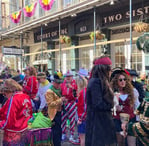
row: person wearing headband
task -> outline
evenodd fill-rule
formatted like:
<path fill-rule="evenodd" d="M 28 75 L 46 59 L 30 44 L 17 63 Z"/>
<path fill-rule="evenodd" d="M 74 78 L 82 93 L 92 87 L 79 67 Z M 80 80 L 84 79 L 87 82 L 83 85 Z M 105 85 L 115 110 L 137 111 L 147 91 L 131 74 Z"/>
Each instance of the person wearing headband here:
<path fill-rule="evenodd" d="M 36 97 L 36 102 L 35 107 L 36 105 L 36 111 L 42 111 L 46 106 L 46 101 L 45 94 L 48 89 L 49 89 L 52 84 L 50 83 L 49 82 L 46 78 L 46 74 L 44 72 L 40 72 L 37 74 L 37 78 L 39 85 L 38 91 Z"/>
<path fill-rule="evenodd" d="M 114 105 L 113 100 L 114 95 L 109 83 L 111 74 L 111 68 L 112 62 L 109 57 L 105 56 L 103 56 L 95 59 L 93 63 L 94 65 L 92 69 L 86 92 L 87 106 L 86 128 L 85 145 L 86 146 L 99 146 L 112 145 L 116 145 L 116 132 L 114 123 L 112 119 L 112 113 L 111 111 Z"/>

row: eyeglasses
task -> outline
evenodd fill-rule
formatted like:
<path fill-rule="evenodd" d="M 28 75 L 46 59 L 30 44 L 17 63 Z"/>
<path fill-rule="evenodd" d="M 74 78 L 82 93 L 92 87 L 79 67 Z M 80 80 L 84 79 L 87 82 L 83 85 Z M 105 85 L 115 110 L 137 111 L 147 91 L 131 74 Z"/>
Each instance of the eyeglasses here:
<path fill-rule="evenodd" d="M 122 78 L 118 80 L 121 81 L 119 82 L 126 81 L 126 78 Z"/>

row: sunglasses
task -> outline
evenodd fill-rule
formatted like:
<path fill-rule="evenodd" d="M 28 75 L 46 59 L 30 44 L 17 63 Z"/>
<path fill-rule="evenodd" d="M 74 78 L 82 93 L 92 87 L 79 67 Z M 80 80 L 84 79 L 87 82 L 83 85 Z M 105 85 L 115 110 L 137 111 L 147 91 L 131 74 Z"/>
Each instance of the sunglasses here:
<path fill-rule="evenodd" d="M 121 81 L 119 82 L 126 81 L 126 78 L 122 78 L 118 80 Z"/>

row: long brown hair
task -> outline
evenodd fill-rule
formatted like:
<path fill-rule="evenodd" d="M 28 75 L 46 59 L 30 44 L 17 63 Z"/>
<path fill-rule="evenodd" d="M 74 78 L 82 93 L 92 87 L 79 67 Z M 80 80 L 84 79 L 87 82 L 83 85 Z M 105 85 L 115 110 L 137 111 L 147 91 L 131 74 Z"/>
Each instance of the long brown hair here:
<path fill-rule="evenodd" d="M 6 79 L 4 83 L 4 85 L 2 89 L 4 93 L 9 92 L 9 93 L 13 93 L 17 91 L 22 91 L 22 89 L 21 85 L 16 82 L 15 80 L 11 79 Z"/>
<path fill-rule="evenodd" d="M 29 67 L 29 75 L 32 76 L 37 76 L 36 68 L 34 67 Z"/>
<path fill-rule="evenodd" d="M 110 79 L 109 74 L 111 70 L 111 66 L 109 65 L 95 65 L 92 70 L 92 78 L 98 78 L 100 79 L 103 93 L 103 98 L 109 103 L 113 105 L 114 105 L 113 100 L 114 95 L 112 89 L 110 87 L 109 81 Z"/>
<path fill-rule="evenodd" d="M 119 76 L 122 75 L 126 78 L 126 85 L 123 89 L 124 94 L 128 94 L 129 102 L 130 100 L 130 105 L 133 106 L 134 104 L 134 96 L 133 87 L 131 83 L 130 78 L 126 73 L 122 72 L 117 74 L 116 74 L 111 81 L 111 86 L 113 90 L 114 92 L 114 90 L 118 90 L 119 89 L 118 82 Z"/>

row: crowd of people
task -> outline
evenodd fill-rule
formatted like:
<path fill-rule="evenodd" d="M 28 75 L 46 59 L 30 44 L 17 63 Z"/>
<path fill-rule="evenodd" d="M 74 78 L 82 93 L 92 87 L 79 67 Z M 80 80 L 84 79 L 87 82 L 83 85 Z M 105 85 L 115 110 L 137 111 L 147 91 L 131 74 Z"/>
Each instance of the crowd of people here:
<path fill-rule="evenodd" d="M 109 57 L 105 56 L 97 57 L 93 62 L 93 66 L 90 72 L 83 68 L 78 71 L 75 77 L 71 70 L 69 70 L 64 74 L 57 70 L 52 76 L 47 72 L 37 72 L 36 68 L 29 66 L 24 69 L 24 75 L 22 75 L 18 69 L 16 76 L 12 76 L 6 68 L 6 75 L 1 76 L 0 101 L 1 106 L 0 111 L 0 129 L 4 130 L 3 143 L 4 146 L 25 146 L 25 135 L 28 129 L 29 125 L 28 121 L 33 118 L 33 113 L 42 113 L 52 121 L 52 142 L 54 146 L 61 146 L 61 142 L 67 139 L 74 144 L 80 144 L 80 146 L 137 146 L 135 145 L 142 146 L 143 145 L 148 146 L 149 142 L 149 122 L 149 110 L 148 87 L 147 82 L 144 77 L 137 81 L 138 75 L 136 71 L 131 69 L 111 68 L 112 63 Z M 126 122 L 122 121 L 122 114 L 124 113 L 129 120 Z M 68 130 L 67 126 L 69 120 L 69 137 L 67 134 Z M 77 137 L 75 133 L 76 124 L 77 125 Z"/>

